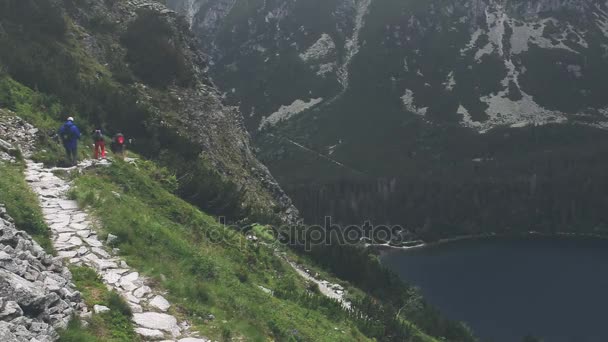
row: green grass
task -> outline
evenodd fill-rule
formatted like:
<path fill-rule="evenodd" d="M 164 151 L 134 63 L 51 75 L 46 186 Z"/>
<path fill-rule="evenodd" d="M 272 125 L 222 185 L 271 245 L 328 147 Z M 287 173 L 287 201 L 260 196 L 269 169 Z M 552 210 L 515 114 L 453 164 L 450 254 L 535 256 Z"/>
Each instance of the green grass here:
<path fill-rule="evenodd" d="M 85 324 L 78 318 L 73 319 L 66 330 L 60 332 L 60 342 L 110 342 L 139 341 L 140 339 L 134 331 L 131 321 L 132 313 L 127 303 L 115 292 L 108 291 L 94 270 L 84 267 L 71 267 L 74 282 L 81 293 L 85 302 L 90 309 L 95 305 L 102 305 L 108 307 L 110 311 L 98 314 L 94 314 Z"/>
<path fill-rule="evenodd" d="M 336 304 L 308 291 L 308 285 L 283 261 L 274 255 L 273 250 L 265 245 L 249 242 L 241 234 L 220 225 L 212 218 L 173 195 L 151 176 L 158 175 L 149 165 L 141 166 L 117 162 L 111 167 L 89 171 L 75 180 L 73 195 L 81 205 L 89 207 L 101 220 L 105 233 L 112 233 L 120 238 L 117 244 L 128 263 L 148 276 L 155 282 L 168 290 L 170 301 L 175 304 L 170 313 L 192 320 L 196 328 L 209 338 L 220 340 L 240 339 L 264 341 L 271 337 L 281 340 L 324 341 L 361 341 L 366 339 Z M 276 296 L 270 296 L 259 289 L 260 285 L 273 290 Z M 204 321 L 212 313 L 216 318 L 211 321 Z"/>
<path fill-rule="evenodd" d="M 23 172 L 23 166 L 21 163 L 15 164 L 4 164 L 0 163 L 0 204 L 4 204 L 8 213 L 14 220 L 17 228 L 25 231 L 48 252 L 53 252 L 52 245 L 50 239 L 50 231 L 46 224 L 36 196 L 31 190 L 25 180 Z"/>

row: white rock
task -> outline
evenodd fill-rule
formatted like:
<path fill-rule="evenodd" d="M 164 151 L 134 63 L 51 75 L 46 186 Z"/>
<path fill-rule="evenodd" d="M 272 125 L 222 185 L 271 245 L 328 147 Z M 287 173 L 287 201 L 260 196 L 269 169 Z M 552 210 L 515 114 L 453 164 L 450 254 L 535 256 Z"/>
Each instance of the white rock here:
<path fill-rule="evenodd" d="M 113 285 L 119 282 L 121 278 L 121 275 L 115 272 L 109 271 L 105 273 L 104 273 L 102 277 L 105 282 L 109 284 Z"/>
<path fill-rule="evenodd" d="M 91 235 L 91 231 L 87 229 L 82 229 L 84 230 L 79 230 L 75 233 L 79 236 L 85 238 L 89 237 Z"/>
<path fill-rule="evenodd" d="M 106 270 L 108 269 L 112 269 L 117 267 L 117 265 L 115 262 L 107 260 L 99 259 L 94 261 L 93 260 L 94 267 L 100 271 Z"/>
<path fill-rule="evenodd" d="M 81 246 L 83 243 L 83 242 L 80 238 L 74 236 L 74 237 L 71 238 L 65 243 L 70 244 L 77 246 Z"/>
<path fill-rule="evenodd" d="M 176 318 L 170 315 L 165 314 L 161 313 L 149 312 L 143 313 L 133 313 L 133 321 L 141 327 L 151 329 L 158 329 L 172 334 L 173 337 L 176 337 L 180 335 L 180 328 L 178 327 Z"/>
<path fill-rule="evenodd" d="M 153 329 L 141 328 L 136 328 L 135 331 L 137 334 L 143 337 L 147 340 L 153 341 L 160 340 L 164 339 L 164 334 L 162 331 Z"/>
<path fill-rule="evenodd" d="M 118 240 L 118 237 L 112 234 L 108 234 L 107 238 L 106 243 L 110 245 Z"/>
<path fill-rule="evenodd" d="M 58 203 L 62 210 L 76 210 L 78 209 L 78 205 L 76 201 L 68 200 L 59 200 Z"/>
<path fill-rule="evenodd" d="M 86 220 L 87 216 L 85 213 L 77 213 L 72 216 L 72 222 L 76 223 L 80 223 Z"/>
<path fill-rule="evenodd" d="M 110 309 L 108 307 L 100 305 L 94 305 L 93 311 L 97 314 L 110 311 Z"/>
<path fill-rule="evenodd" d="M 212 340 L 201 338 L 194 338 L 191 337 L 187 338 L 179 339 L 178 342 L 209 342 Z"/>
<path fill-rule="evenodd" d="M 126 275 L 122 278 L 126 281 L 133 282 L 139 279 L 139 273 L 137 272 L 132 272 L 127 275 Z"/>
<path fill-rule="evenodd" d="M 132 312 L 135 313 L 142 313 L 143 311 L 142 306 L 138 304 L 130 302 L 128 303 L 130 307 Z"/>
<path fill-rule="evenodd" d="M 85 230 L 90 227 L 88 226 L 90 225 L 83 223 L 70 223 L 70 227 L 76 230 Z"/>
<path fill-rule="evenodd" d="M 129 292 L 127 293 L 122 294 L 129 303 L 138 304 L 142 301 L 141 300 L 133 295 L 133 294 Z"/>
<path fill-rule="evenodd" d="M 149 303 L 149 305 L 162 311 L 165 312 L 170 308 L 171 304 L 163 297 L 159 295 L 156 295 Z"/>
<path fill-rule="evenodd" d="M 148 294 L 149 293 L 151 293 L 151 291 L 150 287 L 146 286 L 142 286 L 133 292 L 134 296 L 138 297 L 136 298 L 141 298 Z"/>
<path fill-rule="evenodd" d="M 78 253 L 77 251 L 60 251 L 62 252 L 58 252 L 58 256 L 63 259 L 70 259 L 76 257 Z"/>
<path fill-rule="evenodd" d="M 77 251 L 79 256 L 83 256 L 87 254 L 88 252 L 89 254 L 89 249 L 83 246 L 78 249 L 78 251 Z"/>
<path fill-rule="evenodd" d="M 84 238 L 84 240 L 89 246 L 94 247 L 102 247 L 103 245 L 99 240 L 92 238 L 88 237 L 90 238 Z"/>
<path fill-rule="evenodd" d="M 90 250 L 97 255 L 102 258 L 106 258 L 107 259 L 111 257 L 106 251 L 98 247 L 94 247 Z"/>
<path fill-rule="evenodd" d="M 59 242 L 64 243 L 68 241 L 72 238 L 73 234 L 73 233 L 69 232 L 71 233 L 60 233 L 56 239 L 54 240 L 57 242 Z"/>

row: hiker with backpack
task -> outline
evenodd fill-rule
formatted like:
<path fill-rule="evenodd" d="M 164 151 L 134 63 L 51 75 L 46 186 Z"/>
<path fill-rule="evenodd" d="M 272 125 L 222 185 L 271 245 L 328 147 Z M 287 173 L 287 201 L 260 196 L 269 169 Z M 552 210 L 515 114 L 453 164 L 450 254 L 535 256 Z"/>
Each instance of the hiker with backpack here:
<path fill-rule="evenodd" d="M 81 134 L 78 128 L 74 123 L 74 117 L 69 117 L 64 125 L 60 128 L 58 132 L 66 152 L 69 166 L 76 166 L 78 161 L 77 151 L 78 141 L 81 136 Z"/>
<path fill-rule="evenodd" d="M 106 157 L 105 146 L 105 139 L 102 131 L 99 127 L 99 129 L 97 129 L 93 132 L 94 146 L 94 159 L 105 159 Z"/>
<path fill-rule="evenodd" d="M 126 143 L 124 135 L 120 133 L 119 133 L 114 136 L 114 137 L 111 144 L 111 149 L 114 154 L 120 158 L 124 160 L 124 159 L 126 155 Z"/>

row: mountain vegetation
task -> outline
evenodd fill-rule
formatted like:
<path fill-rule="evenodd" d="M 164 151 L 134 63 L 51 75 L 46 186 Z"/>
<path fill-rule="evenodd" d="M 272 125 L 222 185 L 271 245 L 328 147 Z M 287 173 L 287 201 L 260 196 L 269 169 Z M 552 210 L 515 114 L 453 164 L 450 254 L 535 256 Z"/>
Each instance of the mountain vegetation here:
<path fill-rule="evenodd" d="M 297 212 L 265 167 L 254 158 L 237 109 L 224 106 L 216 89 L 204 73 L 205 58 L 197 53 L 184 22 L 158 4 L 133 1 L 8 1 L 0 5 L 0 115 L 18 115 L 38 128 L 34 159 L 49 165 L 60 165 L 63 151 L 53 135 L 66 116 L 74 116 L 84 134 L 80 157 L 88 156 L 89 131 L 101 126 L 109 133 L 123 132 L 131 138 L 135 163 L 115 161 L 111 167 L 90 168 L 81 174 L 60 174 L 73 182 L 72 198 L 99 219 L 100 236 L 115 235 L 119 255 L 167 291 L 167 296 L 175 305 L 172 314 L 190 319 L 198 331 L 215 340 L 345 341 L 396 340 L 431 342 L 446 338 L 456 341 L 475 341 L 471 332 L 464 325 L 441 318 L 417 293 L 385 270 L 369 250 L 352 250 L 363 270 L 354 274 L 348 253 L 331 249 L 310 254 L 282 247 L 276 240 L 257 242 L 219 223 L 216 216 L 226 216 L 230 222 L 253 223 L 290 222 Z M 73 268 L 74 280 L 88 305 L 106 305 L 112 312 L 96 314 L 85 323 L 75 319 L 61 335 L 64 341 L 119 341 L 138 340 L 128 322 L 131 314 L 115 293 L 109 292 L 89 269 Z M 37 201 L 24 180 L 21 156 L 16 164 L 1 164 L 0 201 L 6 204 L 20 228 L 31 233 L 50 250 L 49 231 L 43 221 Z M 349 310 L 322 295 L 315 286 L 299 276 L 285 258 L 299 260 L 315 271 L 344 269 L 340 283 L 348 288 Z M 336 261 L 326 265 L 321 260 L 332 253 L 336 255 Z"/>

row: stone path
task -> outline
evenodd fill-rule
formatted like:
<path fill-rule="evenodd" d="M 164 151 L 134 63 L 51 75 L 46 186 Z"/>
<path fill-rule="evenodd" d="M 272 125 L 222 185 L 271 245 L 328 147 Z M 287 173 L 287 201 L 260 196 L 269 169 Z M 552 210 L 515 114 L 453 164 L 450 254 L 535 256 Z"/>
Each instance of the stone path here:
<path fill-rule="evenodd" d="M 126 299 L 133 311 L 133 321 L 136 331 L 146 341 L 208 342 L 206 338 L 196 337 L 196 332 L 191 332 L 188 322 L 180 322 L 173 316 L 167 313 L 171 305 L 160 293 L 146 285 L 146 279 L 130 267 L 111 250 L 107 249 L 99 238 L 87 213 L 79 209 L 77 203 L 66 198 L 71 184 L 53 174 L 54 169 L 45 169 L 43 165 L 27 161 L 26 179 L 34 191 L 38 194 L 45 218 L 52 232 L 52 240 L 59 257 L 70 264 L 90 267 L 96 270 L 107 286 L 119 293 Z M 94 312 L 102 312 L 109 309 L 101 306 L 95 306 Z M 91 315 L 91 312 L 83 312 L 83 316 Z M 83 165 L 92 165 L 89 160 Z"/>

